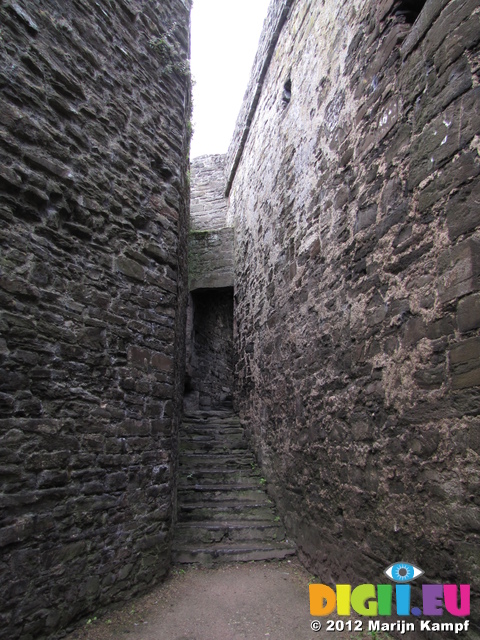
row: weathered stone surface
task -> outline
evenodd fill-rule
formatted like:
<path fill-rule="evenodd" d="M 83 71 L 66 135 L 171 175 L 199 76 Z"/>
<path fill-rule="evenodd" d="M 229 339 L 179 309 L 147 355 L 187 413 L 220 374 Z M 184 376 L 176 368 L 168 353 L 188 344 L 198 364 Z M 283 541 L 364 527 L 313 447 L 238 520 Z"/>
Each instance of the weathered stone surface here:
<path fill-rule="evenodd" d="M 480 328 L 480 293 L 477 293 L 462 299 L 459 303 L 457 316 L 458 320 L 458 325 L 461 332 L 465 332 Z"/>
<path fill-rule="evenodd" d="M 191 206 L 190 229 L 194 231 L 201 231 L 222 230 L 226 225 L 227 203 L 225 196 L 225 171 L 226 155 L 209 155 L 195 158 L 191 164 Z"/>
<path fill-rule="evenodd" d="M 233 319 L 233 289 L 193 291 L 190 301 L 187 328 L 187 401 L 194 408 L 216 407 L 224 405 L 231 406 L 234 386 Z"/>
<path fill-rule="evenodd" d="M 225 197 L 225 156 L 214 155 L 196 158 L 192 164 L 191 201 L 188 271 L 190 292 L 187 320 L 187 337 L 186 388 L 185 407 L 190 410 L 226 405 L 231 407 L 233 390 L 233 278 L 234 274 L 233 255 L 233 228 L 226 225 L 227 201 Z"/>
<path fill-rule="evenodd" d="M 233 257 L 233 228 L 227 227 L 218 230 L 190 232 L 188 244 L 189 266 L 189 291 L 194 291 L 198 289 L 211 289 L 233 287 L 233 276 L 234 272 Z"/>
<path fill-rule="evenodd" d="M 478 101 L 478 3 L 459 0 L 427 2 L 415 25 L 408 25 L 394 9 L 399 3 L 286 2 L 273 2 L 228 158 L 229 221 L 235 228 L 235 312 L 236 404 L 249 428 L 267 478 L 303 557 L 313 570 L 330 571 L 331 582 L 373 581 L 394 558 L 409 558 L 427 571 L 431 580 L 473 583 L 474 602 L 478 601 L 480 570 L 478 559 L 461 547 L 464 536 L 477 536 L 478 506 L 469 499 L 464 489 L 479 470 L 470 435 L 478 428 L 478 328 L 479 254 L 478 177 L 480 170 Z M 287 21 L 277 18 L 290 5 Z M 273 43 L 274 53 L 266 50 L 265 42 Z"/>
<path fill-rule="evenodd" d="M 170 564 L 170 545 L 175 489 L 175 442 L 183 381 L 188 195 L 187 174 L 189 99 L 189 80 L 179 67 L 188 55 L 189 0 L 96 2 L 87 0 L 71 3 L 42 0 L 1 3 L 0 196 L 0 364 L 0 500 L 2 511 L 0 534 L 2 581 L 0 592 L 0 638 L 46 638 L 96 609 L 140 591 L 162 578 Z M 164 34 L 178 68 L 169 70 L 155 39 Z"/>
<path fill-rule="evenodd" d="M 189 413 L 183 424 L 180 438 L 179 483 L 179 522 L 173 547 L 174 558 L 180 563 L 199 562 L 208 564 L 227 561 L 236 562 L 280 558 L 294 553 L 294 545 L 285 538 L 285 531 L 277 516 L 255 463 L 253 456 L 247 445 L 244 432 L 237 416 L 219 410 L 210 412 Z M 208 458 L 208 467 L 203 468 L 195 463 L 198 458 Z"/>
<path fill-rule="evenodd" d="M 189 261 L 188 270 L 190 291 L 198 289 L 208 289 L 233 287 L 233 228 L 227 225 L 226 215 L 227 211 L 227 201 L 224 195 L 225 185 L 225 165 L 226 157 L 222 155 L 201 156 L 192 162 L 191 177 L 191 209 L 189 243 Z"/>

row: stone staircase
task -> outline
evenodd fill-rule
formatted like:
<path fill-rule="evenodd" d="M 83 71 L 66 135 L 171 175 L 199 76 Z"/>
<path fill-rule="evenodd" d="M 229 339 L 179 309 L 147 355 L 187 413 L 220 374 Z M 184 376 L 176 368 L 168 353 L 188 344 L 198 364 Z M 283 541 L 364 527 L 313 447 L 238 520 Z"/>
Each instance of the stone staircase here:
<path fill-rule="evenodd" d="M 285 539 L 285 531 L 273 504 L 266 493 L 263 480 L 252 453 L 249 449 L 239 419 L 230 411 L 210 411 L 193 413 L 184 418 L 180 439 L 180 451 L 178 497 L 178 520 L 173 547 L 173 561 L 179 563 L 200 563 L 208 565 L 218 562 L 233 562 L 284 558 L 295 553 L 294 544 Z"/>

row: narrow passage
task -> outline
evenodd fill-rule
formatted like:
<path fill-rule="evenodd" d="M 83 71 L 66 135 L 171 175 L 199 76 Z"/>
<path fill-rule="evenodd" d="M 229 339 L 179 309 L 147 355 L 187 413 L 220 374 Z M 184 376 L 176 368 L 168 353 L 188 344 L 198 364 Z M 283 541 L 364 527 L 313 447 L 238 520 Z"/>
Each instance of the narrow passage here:
<path fill-rule="evenodd" d="M 165 583 L 147 595 L 134 599 L 117 611 L 108 613 L 67 636 L 67 640 L 320 640 L 359 640 L 359 633 L 314 633 L 310 626 L 308 587 L 310 576 L 295 557 L 288 560 L 217 565 L 213 568 L 206 568 L 196 565 L 176 566 Z"/>

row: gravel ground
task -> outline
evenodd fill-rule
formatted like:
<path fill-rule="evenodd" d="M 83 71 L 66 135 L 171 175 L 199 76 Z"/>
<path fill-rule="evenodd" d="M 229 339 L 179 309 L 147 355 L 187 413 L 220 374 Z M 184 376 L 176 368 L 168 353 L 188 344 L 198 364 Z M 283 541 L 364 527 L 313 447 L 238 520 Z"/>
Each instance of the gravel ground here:
<path fill-rule="evenodd" d="M 120 609 L 114 610 L 88 622 L 67 636 L 67 640 L 306 640 L 359 640 L 363 637 L 372 638 L 370 634 L 326 632 L 324 620 L 323 629 L 318 633 L 313 632 L 310 625 L 313 619 L 310 615 L 308 588 L 311 577 L 295 558 L 276 562 L 258 562 L 223 565 L 213 569 L 199 568 L 193 565 L 174 568 L 169 578 L 161 585 L 147 595 L 134 599 Z"/>

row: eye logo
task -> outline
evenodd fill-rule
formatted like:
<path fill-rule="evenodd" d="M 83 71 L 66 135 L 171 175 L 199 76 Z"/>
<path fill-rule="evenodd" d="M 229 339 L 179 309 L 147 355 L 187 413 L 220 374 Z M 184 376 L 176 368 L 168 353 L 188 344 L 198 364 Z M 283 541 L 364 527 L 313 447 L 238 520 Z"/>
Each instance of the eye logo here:
<path fill-rule="evenodd" d="M 398 562 L 389 566 L 384 572 L 388 578 L 397 583 L 407 583 L 424 574 L 424 571 L 415 565 L 404 562 Z"/>

